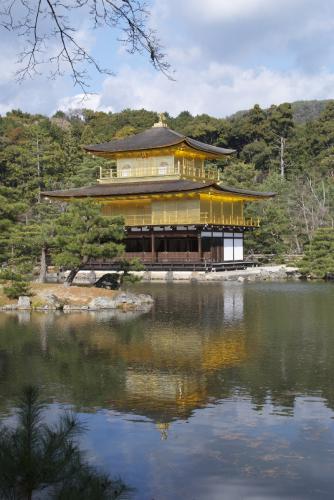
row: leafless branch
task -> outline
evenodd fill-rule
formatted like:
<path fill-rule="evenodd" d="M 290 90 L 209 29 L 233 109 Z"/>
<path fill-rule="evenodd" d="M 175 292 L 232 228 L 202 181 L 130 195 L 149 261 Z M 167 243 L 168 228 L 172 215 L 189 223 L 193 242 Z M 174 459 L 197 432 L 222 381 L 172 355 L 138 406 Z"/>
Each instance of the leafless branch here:
<path fill-rule="evenodd" d="M 86 16 L 94 29 L 103 28 L 118 29 L 122 34 L 118 41 L 124 44 L 128 52 L 132 54 L 136 53 L 147 54 L 153 67 L 171 79 L 171 69 L 155 32 L 148 27 L 149 14 L 143 0 L 3 0 L 0 10 L 0 27 L 15 34 L 24 39 L 25 49 L 17 56 L 20 67 L 16 75 L 18 80 L 24 80 L 37 74 L 41 65 L 46 64 L 50 65 L 49 74 L 52 78 L 63 75 L 68 67 L 74 83 L 86 94 L 89 87 L 89 74 L 87 70 L 87 65 L 92 66 L 97 72 L 109 75 L 113 74 L 110 68 L 102 68 L 98 62 L 78 40 L 74 19 L 79 13 Z"/>

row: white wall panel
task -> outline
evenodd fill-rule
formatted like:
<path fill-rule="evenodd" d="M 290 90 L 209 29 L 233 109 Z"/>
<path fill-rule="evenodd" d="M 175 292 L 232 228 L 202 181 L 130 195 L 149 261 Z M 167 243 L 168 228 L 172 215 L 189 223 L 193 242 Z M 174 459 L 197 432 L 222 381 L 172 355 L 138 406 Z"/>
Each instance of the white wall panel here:
<path fill-rule="evenodd" d="M 233 261 L 233 239 L 226 239 L 225 237 L 224 242 L 224 261 Z"/>
<path fill-rule="evenodd" d="M 236 261 L 243 260 L 243 240 L 241 239 L 234 239 L 234 260 Z"/>

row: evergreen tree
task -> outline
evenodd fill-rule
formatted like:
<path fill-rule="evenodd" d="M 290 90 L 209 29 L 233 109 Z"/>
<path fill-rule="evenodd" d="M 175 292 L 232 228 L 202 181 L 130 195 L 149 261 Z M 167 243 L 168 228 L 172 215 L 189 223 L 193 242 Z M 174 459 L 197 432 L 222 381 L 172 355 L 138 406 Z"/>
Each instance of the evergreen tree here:
<path fill-rule="evenodd" d="M 224 184 L 246 187 L 266 191 L 278 172 L 284 173 L 284 186 L 273 189 L 279 195 L 268 203 L 250 205 L 246 211 L 255 217 L 259 216 L 264 221 L 255 238 L 250 237 L 255 252 L 272 252 L 277 246 L 280 252 L 303 252 L 303 247 L 312 237 L 319 225 L 331 226 L 334 219 L 334 125 L 334 101 L 317 103 L 315 112 L 310 114 L 306 103 L 306 116 L 310 116 L 313 120 L 295 122 L 294 105 L 285 104 L 264 110 L 257 105 L 251 110 L 239 113 L 228 119 L 217 119 L 204 114 L 195 116 L 184 110 L 175 119 L 166 113 L 167 124 L 177 131 L 212 144 L 237 149 L 236 161 L 226 160 L 214 162 L 223 172 Z M 118 113 L 92 111 L 87 109 L 56 113 L 51 119 L 14 110 L 0 118 L 0 261 L 4 263 L 17 252 L 28 252 L 30 244 L 20 245 L 20 232 L 27 236 L 36 223 L 32 220 L 40 189 L 63 189 L 95 184 L 99 168 L 107 162 L 102 158 L 96 159 L 83 153 L 82 145 L 106 141 L 132 133 L 136 133 L 152 126 L 158 119 L 157 113 L 144 110 L 124 110 Z M 34 261 L 39 261 L 38 245 L 31 249 Z M 299 116 L 303 115 L 303 103 L 298 103 Z M 266 236 L 265 225 L 270 234 Z"/>
<path fill-rule="evenodd" d="M 328 228 L 319 228 L 316 232 L 311 242 L 306 246 L 305 255 L 299 264 L 300 271 L 305 275 L 309 275 L 314 278 L 329 278 L 334 279 L 334 230 L 333 226 Z"/>
<path fill-rule="evenodd" d="M 227 186 L 231 186 L 243 188 L 248 189 L 253 189 L 257 182 L 257 173 L 254 165 L 250 163 L 246 163 L 242 161 L 234 161 L 225 166 L 223 172 L 222 176 L 221 183 Z"/>
<path fill-rule="evenodd" d="M 65 413 L 54 426 L 50 426 L 43 421 L 43 412 L 46 406 L 40 399 L 37 387 L 30 386 L 25 388 L 19 401 L 17 411 L 18 421 L 15 427 L 0 426 L 0 492 L 3 499 L 31 500 L 35 495 L 44 491 L 48 498 L 61 499 L 75 499 L 100 500 L 117 498 L 124 489 L 124 485 L 120 481 L 113 483 L 108 476 L 97 472 L 94 468 L 86 463 L 76 441 L 77 436 L 85 430 L 73 414 Z"/>
<path fill-rule="evenodd" d="M 70 285 L 79 271 L 90 259 L 105 258 L 111 259 L 120 255 L 124 250 L 124 246 L 121 242 L 124 236 L 123 222 L 122 218 L 113 218 L 102 215 L 100 205 L 89 200 L 87 201 L 76 201 L 70 204 L 65 212 L 57 219 L 55 227 L 56 234 L 55 241 L 56 248 L 54 252 L 53 261 L 58 265 L 71 270 L 65 282 Z"/>

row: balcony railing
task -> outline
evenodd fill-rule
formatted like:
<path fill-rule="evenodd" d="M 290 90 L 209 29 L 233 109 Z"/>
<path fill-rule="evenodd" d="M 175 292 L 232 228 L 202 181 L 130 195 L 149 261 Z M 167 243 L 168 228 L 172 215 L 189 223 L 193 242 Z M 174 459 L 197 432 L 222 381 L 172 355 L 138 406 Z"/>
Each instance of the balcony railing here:
<path fill-rule="evenodd" d="M 211 180 L 219 182 L 221 177 L 220 172 L 217 168 L 208 166 L 196 166 L 194 161 L 182 157 L 180 160 L 175 160 L 174 165 L 136 165 L 124 167 L 118 167 L 115 165 L 111 167 L 100 167 L 100 181 L 105 182 L 110 182 L 133 181 L 140 178 L 161 177 L 178 177 L 196 180 Z"/>
<path fill-rule="evenodd" d="M 215 216 L 205 212 L 201 212 L 199 217 L 194 215 L 195 214 L 184 215 L 172 212 L 166 212 L 159 214 L 161 213 L 150 215 L 124 215 L 125 225 L 128 226 L 148 226 L 178 225 L 211 225 L 234 226 L 257 227 L 260 225 L 260 219 L 255 217 L 247 218 L 240 216 Z"/>

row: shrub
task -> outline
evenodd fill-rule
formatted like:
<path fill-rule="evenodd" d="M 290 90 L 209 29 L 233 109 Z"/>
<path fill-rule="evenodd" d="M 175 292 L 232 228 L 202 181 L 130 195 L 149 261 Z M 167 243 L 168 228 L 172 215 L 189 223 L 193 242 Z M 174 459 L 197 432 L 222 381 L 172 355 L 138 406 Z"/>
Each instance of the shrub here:
<path fill-rule="evenodd" d="M 306 247 L 304 256 L 298 264 L 302 274 L 315 278 L 321 278 L 323 279 L 330 275 L 334 274 L 334 228 L 320 228 L 315 233 L 313 240 Z"/>
<path fill-rule="evenodd" d="M 0 271 L 0 281 L 5 282 L 6 286 L 3 287 L 3 291 L 6 296 L 11 299 L 16 299 L 23 295 L 31 295 L 30 287 L 28 282 L 23 275 L 8 268 L 9 269 L 4 269 Z"/>
<path fill-rule="evenodd" d="M 31 294 L 30 290 L 29 285 L 27 282 L 21 281 L 13 281 L 11 285 L 7 287 L 4 287 L 4 292 L 7 297 L 11 299 L 18 299 L 20 296 L 25 295 L 29 295 Z"/>

